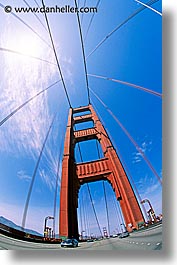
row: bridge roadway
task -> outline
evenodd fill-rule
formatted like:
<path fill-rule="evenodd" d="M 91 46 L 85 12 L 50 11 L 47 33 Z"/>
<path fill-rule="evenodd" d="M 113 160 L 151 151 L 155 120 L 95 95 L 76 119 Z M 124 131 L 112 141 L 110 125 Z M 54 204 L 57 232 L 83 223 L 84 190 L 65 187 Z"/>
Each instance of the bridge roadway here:
<path fill-rule="evenodd" d="M 71 250 L 69 251 L 88 250 L 162 250 L 162 225 L 158 225 L 158 226 L 142 231 L 131 233 L 129 237 L 121 239 L 117 237 L 93 242 L 87 242 L 79 243 L 79 247 L 73 249 L 63 248 L 62 249 L 60 245 L 28 242 L 10 238 L 4 235 L 0 235 L 0 250 L 28 250 L 26 249 L 33 250 L 49 250 L 66 251 Z"/>

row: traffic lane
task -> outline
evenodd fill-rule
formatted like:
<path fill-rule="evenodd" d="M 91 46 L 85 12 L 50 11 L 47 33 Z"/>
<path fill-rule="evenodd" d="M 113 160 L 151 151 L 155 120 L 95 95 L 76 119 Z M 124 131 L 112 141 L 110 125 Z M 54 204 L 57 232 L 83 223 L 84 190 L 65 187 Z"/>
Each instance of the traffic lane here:
<path fill-rule="evenodd" d="M 128 238 L 119 239 L 117 238 L 111 239 L 107 239 L 99 241 L 86 243 L 79 243 L 79 247 L 73 249 L 63 248 L 62 249 L 60 245 L 54 245 L 37 243 L 27 242 L 6 238 L 3 238 L 3 242 L 1 239 L 0 241 L 1 249 L 18 250 L 25 250 L 29 249 L 38 250 L 58 250 L 56 251 L 63 250 L 115 250 L 135 250 L 139 249 L 146 250 L 150 250 L 161 249 L 161 243 L 159 242 L 148 242 L 145 240 L 141 241 L 137 240 L 139 238 L 133 239 L 130 237 Z"/>
<path fill-rule="evenodd" d="M 58 245 L 46 244 L 45 242 L 45 244 L 30 242 L 14 239 L 13 239 L 9 237 L 3 236 L 5 235 L 0 235 L 0 248 L 10 250 L 25 250 L 29 249 L 38 250 L 49 250 L 54 249 L 52 250 L 57 250 L 61 248 L 59 244 Z"/>
<path fill-rule="evenodd" d="M 138 237 L 137 234 L 135 237 L 131 235 L 129 237 L 120 239 L 118 238 L 114 238 L 106 239 L 92 243 L 91 242 L 87 243 L 81 245 L 81 248 L 91 250 L 95 249 L 99 250 L 103 249 L 104 250 L 110 250 L 108 249 L 114 250 L 123 249 L 127 249 L 134 250 L 132 249 L 153 250 L 158 250 L 162 249 L 162 233 L 157 233 L 147 237 L 141 237 L 143 236 Z"/>
<path fill-rule="evenodd" d="M 158 250 L 162 249 L 162 227 L 161 227 L 157 229 L 153 229 L 135 233 L 130 234 L 130 236 L 126 238 L 118 239 L 120 238 L 115 238 L 105 239 L 100 241 L 79 243 L 79 247 L 74 249 L 82 250 L 80 249 L 91 250 L 118 250 L 127 249 L 148 249 L 153 250 L 158 249 Z M 25 249 L 48 250 L 60 250 L 62 249 L 60 245 L 55 245 L 30 242 L 23 241 L 15 239 L 10 238 L 3 235 L 0 235 L 0 248 L 3 249 L 15 249 L 13 250 L 21 249 Z"/>
<path fill-rule="evenodd" d="M 127 245 L 132 246 L 132 245 L 138 247 L 138 249 L 147 250 L 158 250 L 162 249 L 162 242 L 161 238 L 156 238 L 155 240 L 151 238 L 134 238 L 130 237 L 130 238 L 125 240 L 127 244 Z"/>
<path fill-rule="evenodd" d="M 92 250 L 95 249 L 99 250 L 101 249 L 106 250 L 131 249 L 154 250 L 158 250 L 162 249 L 162 225 L 158 225 L 160 226 L 153 227 L 143 231 L 139 231 L 134 233 L 130 233 L 130 236 L 126 238 L 118 239 L 120 238 L 114 238 L 106 239 L 99 241 L 86 243 L 82 243 L 81 246 L 82 249 Z"/>
<path fill-rule="evenodd" d="M 154 250 L 159 249 L 159 251 L 162 247 L 162 242 L 152 242 L 140 241 L 128 239 L 120 239 L 116 240 L 114 239 L 110 239 L 108 240 L 104 240 L 99 242 L 95 242 L 89 245 L 81 245 L 81 249 L 90 250 L 139 250 L 137 249 L 146 250 Z"/>
<path fill-rule="evenodd" d="M 79 247 L 77 248 L 71 249 L 73 248 L 63 248 L 59 245 L 61 244 L 53 244 L 41 243 L 37 243 L 25 241 L 20 240 L 8 237 L 4 235 L 0 234 L 0 250 L 55 250 L 59 251 L 66 250 L 73 250 L 80 249 L 83 243 L 79 243 Z"/>
<path fill-rule="evenodd" d="M 163 225 L 159 226 L 155 229 L 153 228 L 142 231 L 133 232 L 129 235 L 136 237 L 145 237 L 152 236 L 158 234 L 162 234 L 162 226 Z"/>

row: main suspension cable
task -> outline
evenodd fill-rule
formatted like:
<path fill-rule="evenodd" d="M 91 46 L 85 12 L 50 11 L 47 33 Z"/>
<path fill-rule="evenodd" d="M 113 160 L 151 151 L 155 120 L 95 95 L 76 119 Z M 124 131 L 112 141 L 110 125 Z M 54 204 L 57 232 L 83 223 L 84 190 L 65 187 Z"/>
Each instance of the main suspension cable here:
<path fill-rule="evenodd" d="M 31 101 L 37 97 L 41 94 L 42 94 L 47 90 L 55 85 L 61 81 L 60 79 L 59 81 L 57 81 L 48 87 L 43 90 L 39 92 L 35 95 L 19 106 L 15 109 L 8 115 L 2 120 L 0 122 L 0 126 L 1 126 L 8 120 L 16 113 Z"/>
<path fill-rule="evenodd" d="M 36 176 L 37 171 L 39 166 L 44 149 L 50 133 L 56 117 L 56 114 L 55 114 L 50 125 L 45 138 L 39 155 L 35 168 L 33 174 L 30 185 L 27 196 L 24 209 L 22 221 L 22 226 L 23 230 L 25 228 L 26 220 L 28 209 L 29 204 L 34 183 Z"/>
<path fill-rule="evenodd" d="M 127 82 L 111 78 L 110 78 L 103 76 L 92 74 L 88 74 L 88 76 L 94 77 L 106 80 L 111 81 L 125 85 L 138 89 L 151 94 L 159 97 L 162 98 L 162 94 L 152 90 L 146 88 L 141 86 L 137 85 Z"/>
<path fill-rule="evenodd" d="M 151 7 L 146 4 L 141 2 L 142 1 L 135 0 L 136 2 L 146 7 L 159 15 L 162 16 L 162 13 Z"/>
<path fill-rule="evenodd" d="M 51 40 L 52 46 L 54 53 L 58 68 L 60 76 L 61 76 L 61 79 L 63 86 L 68 102 L 70 108 L 72 108 L 71 104 L 67 90 L 64 80 L 62 72 L 58 58 L 55 47 L 51 31 L 49 23 L 46 12 L 44 12 L 46 22 L 49 34 Z M 45 5 L 43 0 L 42 0 L 42 4 L 45 9 Z"/>
<path fill-rule="evenodd" d="M 85 74 L 86 84 L 88 96 L 88 101 L 90 105 L 90 95 L 89 86 L 87 72 L 86 56 L 85 55 L 84 43 L 83 38 L 81 26 L 79 15 L 78 11 L 76 14 L 77 16 L 78 23 L 80 36 L 81 42 L 82 51 L 84 64 Z M 76 8 L 78 8 L 77 3 L 77 1 L 75 0 L 75 4 Z"/>
<path fill-rule="evenodd" d="M 108 107 L 99 97 L 91 88 L 90 90 L 93 94 L 105 108 L 107 111 L 112 117 L 121 128 L 130 140 L 132 143 L 136 148 L 141 155 L 148 166 L 153 173 L 156 177 L 160 184 L 162 185 L 162 181 L 160 177 L 154 168 L 151 163 L 148 159 L 145 154 L 133 138 L 127 130 L 118 119 L 112 112 Z"/>
<path fill-rule="evenodd" d="M 106 37 L 101 40 L 98 44 L 89 54 L 86 59 L 87 60 L 101 45 L 107 40 L 118 30 L 128 22 L 142 11 L 146 9 L 148 7 L 142 6 L 126 19 L 121 23 L 107 35 L 106 36 Z M 150 6 L 155 3 L 159 1 L 160 0 L 150 0 L 147 4 Z"/>

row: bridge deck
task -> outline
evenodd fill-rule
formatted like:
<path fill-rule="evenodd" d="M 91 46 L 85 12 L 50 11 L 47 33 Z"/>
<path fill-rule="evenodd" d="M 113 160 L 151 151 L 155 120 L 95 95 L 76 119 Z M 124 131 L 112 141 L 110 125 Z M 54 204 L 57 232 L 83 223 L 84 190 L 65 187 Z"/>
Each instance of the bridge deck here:
<path fill-rule="evenodd" d="M 72 251 L 85 250 L 139 250 L 162 250 L 162 225 L 158 225 L 158 226 L 150 228 L 149 229 L 130 234 L 130 236 L 126 238 L 120 239 L 118 237 L 114 238 L 106 239 L 100 241 L 79 243 L 79 247 L 72 249 Z M 66 249 L 61 248 L 59 243 L 58 245 L 39 243 L 27 242 L 20 240 L 10 238 L 4 235 L 0 235 L 0 249 L 9 250 L 32 250 L 30 249 L 37 250 L 53 250 L 66 251 Z"/>

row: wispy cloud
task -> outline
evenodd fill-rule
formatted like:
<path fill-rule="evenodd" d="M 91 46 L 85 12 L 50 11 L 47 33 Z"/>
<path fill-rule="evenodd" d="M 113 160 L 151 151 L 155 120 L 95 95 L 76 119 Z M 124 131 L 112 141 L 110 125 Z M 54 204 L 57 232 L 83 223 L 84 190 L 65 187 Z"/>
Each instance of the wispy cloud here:
<path fill-rule="evenodd" d="M 148 150 L 148 152 L 151 150 L 152 146 L 152 142 L 151 140 L 147 140 L 147 139 L 143 141 L 140 147 L 141 151 L 145 154 Z M 142 159 L 142 155 L 141 153 L 137 151 L 138 152 L 134 152 L 133 155 L 132 163 L 133 161 L 133 163 L 137 163 L 141 162 L 143 158 Z"/>
<path fill-rule="evenodd" d="M 0 77 L 1 81 L 0 88 L 0 106 L 1 110 L 0 115 L 0 120 L 7 116 L 12 111 L 17 107 L 36 94 L 53 83 L 59 76 L 57 66 L 49 64 L 13 54 L 1 53 Z M 48 100 L 48 93 L 44 93 L 31 102 L 18 112 L 0 128 L 0 152 L 4 153 L 11 154 L 15 157 L 32 157 L 36 162 L 43 143 L 53 115 Z M 41 171 L 41 176 L 48 186 L 51 188 L 55 179 L 58 157 L 56 157 L 57 153 L 51 150 L 51 145 L 47 145 L 45 149 L 44 156 L 46 160 L 50 174 L 50 178 L 47 178 L 47 174 L 45 170 Z M 14 39 L 13 29 L 13 19 L 10 18 L 1 36 L 0 45 L 9 48 L 14 48 L 12 44 L 15 41 L 18 49 L 18 41 L 16 35 Z M 71 83 L 72 81 L 72 72 L 71 74 L 72 60 L 69 58 L 60 58 L 64 74 Z M 38 42 L 40 49 L 38 56 L 45 59 L 49 57 L 51 61 L 55 62 L 53 51 L 41 45 L 40 40 Z M 18 178 L 28 179 L 25 170 L 17 173 Z M 25 38 L 27 32 L 20 31 L 25 46 Z M 57 136 L 55 132 L 53 135 L 53 142 L 56 142 Z M 34 36 L 31 35 L 32 41 Z"/>
<path fill-rule="evenodd" d="M 136 184 L 137 187 L 141 198 L 144 199 L 149 199 L 152 204 L 156 214 L 162 213 L 162 188 L 160 183 L 153 177 L 149 176 L 147 174 L 139 180 Z M 145 206 L 147 206 L 146 204 Z"/>
<path fill-rule="evenodd" d="M 21 180 L 30 181 L 31 180 L 31 176 L 30 176 L 23 170 L 21 170 L 17 172 L 17 177 Z"/>
<path fill-rule="evenodd" d="M 33 96 L 43 88 L 47 87 L 49 81 L 51 77 L 55 75 L 56 71 L 55 66 L 43 65 L 41 70 L 41 64 L 29 62 L 20 66 L 18 59 L 17 57 L 14 61 L 6 57 L 5 59 L 6 61 L 4 71 L 4 76 L 2 75 L 2 81 L 4 85 L 1 88 L 1 94 L 0 103 L 2 108 L 1 117 L 6 116 L 12 110 L 23 103 L 29 98 Z M 47 94 L 44 94 L 26 106 L 10 120 L 5 128 L 1 128 L 0 134 L 2 140 L 1 143 L 1 147 L 5 148 L 4 152 L 5 151 L 10 150 L 11 143 L 15 141 L 17 149 L 25 151 L 27 150 L 33 153 L 34 150 L 39 151 L 42 145 L 43 140 L 48 127 L 49 122 L 51 119 L 47 102 Z M 2 142 L 4 142 L 7 144 L 2 146 Z M 7 139 L 7 134 L 9 136 Z"/>
<path fill-rule="evenodd" d="M 39 173 L 42 180 L 43 181 L 47 184 L 51 191 L 52 190 L 53 190 L 55 186 L 56 180 L 55 182 L 55 178 L 50 179 L 52 178 L 51 177 L 43 168 Z"/>

